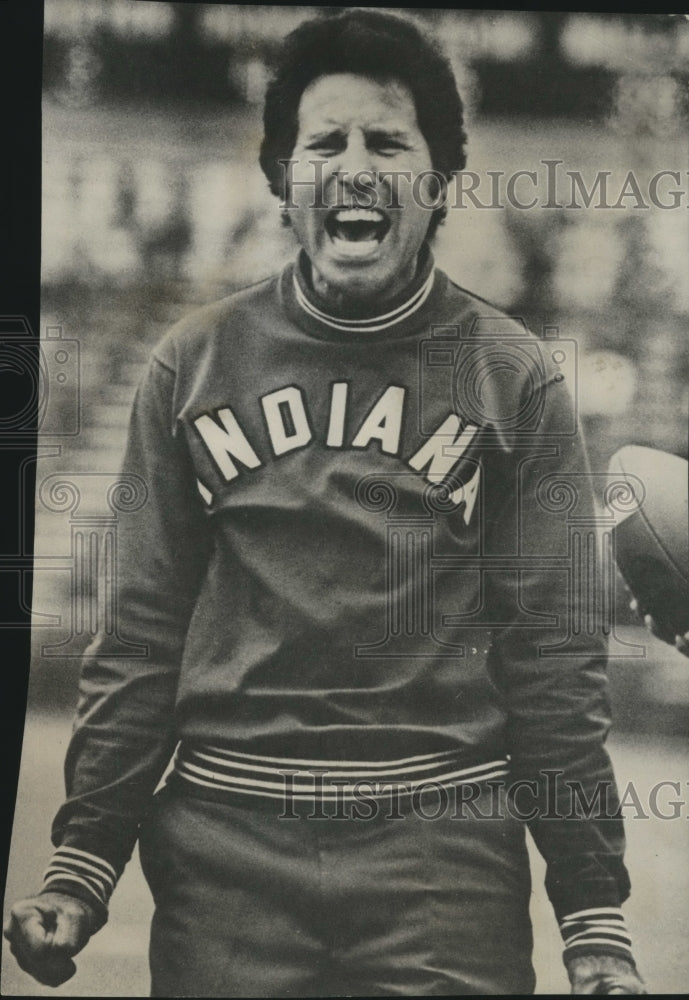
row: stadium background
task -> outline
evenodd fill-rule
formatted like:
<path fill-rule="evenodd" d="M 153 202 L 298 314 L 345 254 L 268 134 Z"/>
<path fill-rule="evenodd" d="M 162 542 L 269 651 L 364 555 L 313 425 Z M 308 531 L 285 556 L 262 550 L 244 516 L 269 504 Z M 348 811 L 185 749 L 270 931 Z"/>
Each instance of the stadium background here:
<path fill-rule="evenodd" d="M 37 483 L 56 473 L 81 483 L 81 509 L 51 509 L 38 498 L 36 515 L 35 634 L 30 699 L 7 894 L 9 899 L 32 889 L 49 854 L 48 825 L 61 796 L 61 765 L 74 701 L 79 659 L 59 652 L 84 649 L 97 609 L 74 547 L 75 523 L 102 498 L 95 473 L 117 473 L 133 389 L 147 352 L 174 320 L 194 307 L 275 271 L 294 249 L 256 163 L 266 62 L 282 36 L 316 8 L 133 2 L 129 0 L 45 0 L 43 137 L 42 332 L 79 344 L 80 365 L 70 369 L 62 391 L 53 392 L 39 452 Z M 555 324 L 561 338 L 576 341 L 580 358 L 579 401 L 594 470 L 604 471 L 611 453 L 623 443 L 649 444 L 686 456 L 689 401 L 689 195 L 678 209 L 637 209 L 628 197 L 621 208 L 502 209 L 452 208 L 437 240 L 436 257 L 452 278 L 525 321 L 537 333 Z M 468 113 L 469 168 L 485 178 L 487 171 L 535 170 L 544 177 L 543 160 L 562 160 L 560 171 L 579 171 L 589 190 L 598 172 L 608 171 L 613 203 L 630 169 L 643 185 L 661 169 L 682 172 L 681 189 L 689 188 L 687 135 L 689 66 L 689 21 L 669 15 L 617 15 L 409 10 L 437 30 L 452 58 Z M 648 636 L 630 615 L 620 586 L 617 611 L 618 653 L 610 665 L 616 728 L 612 749 L 621 787 L 632 779 L 642 800 L 658 780 L 685 781 L 689 690 L 687 660 Z M 634 895 L 626 908 L 642 971 L 653 991 L 685 992 L 688 965 L 683 944 L 689 910 L 687 806 L 678 820 L 630 819 L 628 829 Z M 79 974 L 56 994 L 140 996 L 146 992 L 145 942 L 150 904 L 136 861 L 126 873 L 114 901 L 111 921 L 79 961 Z M 538 993 L 564 991 L 559 938 L 541 887 L 542 865 L 534 858 L 534 907 Z M 8 961 L 3 976 L 5 994 L 49 995 Z M 569 186 L 562 184 L 561 202 L 568 204 Z"/>

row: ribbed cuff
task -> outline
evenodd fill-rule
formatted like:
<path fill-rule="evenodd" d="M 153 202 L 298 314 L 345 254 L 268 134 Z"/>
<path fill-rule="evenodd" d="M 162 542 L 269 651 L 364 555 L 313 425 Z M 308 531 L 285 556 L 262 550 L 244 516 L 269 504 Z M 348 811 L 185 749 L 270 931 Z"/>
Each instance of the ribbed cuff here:
<path fill-rule="evenodd" d="M 564 961 L 582 952 L 619 955 L 633 962 L 631 939 L 627 930 L 623 914 L 619 907 L 593 907 L 569 914 L 560 920 L 560 930 L 565 946 L 563 957 Z"/>
<path fill-rule="evenodd" d="M 110 863 L 91 853 L 74 847 L 62 846 L 56 850 L 44 875 L 42 891 L 53 891 L 64 892 L 91 905 L 105 923 L 107 917 L 109 900 L 117 882 L 118 875 Z"/>

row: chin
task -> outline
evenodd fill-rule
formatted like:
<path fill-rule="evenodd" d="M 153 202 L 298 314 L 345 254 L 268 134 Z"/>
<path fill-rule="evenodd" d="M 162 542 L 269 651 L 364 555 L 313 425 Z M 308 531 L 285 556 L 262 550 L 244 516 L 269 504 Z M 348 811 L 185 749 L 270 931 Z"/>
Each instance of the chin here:
<path fill-rule="evenodd" d="M 394 293 L 394 275 L 379 275 L 363 273 L 363 269 L 346 273 L 338 271 L 328 274 L 322 274 L 330 288 L 339 296 L 347 296 L 354 300 L 363 302 L 368 299 L 378 299 Z"/>
<path fill-rule="evenodd" d="M 405 285 L 412 280 L 415 272 L 418 250 L 409 261 L 407 255 L 383 253 L 381 248 L 367 260 L 353 257 L 348 258 L 338 253 L 334 253 L 328 248 L 330 252 L 313 254 L 312 265 L 331 291 L 339 297 L 346 295 L 360 302 L 368 298 L 386 299 L 394 296 L 404 289 Z"/>

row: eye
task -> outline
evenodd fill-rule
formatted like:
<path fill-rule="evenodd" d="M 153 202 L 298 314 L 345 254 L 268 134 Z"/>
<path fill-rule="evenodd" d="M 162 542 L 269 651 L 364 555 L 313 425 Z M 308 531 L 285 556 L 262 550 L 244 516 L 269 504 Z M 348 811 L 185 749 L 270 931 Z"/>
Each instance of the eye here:
<path fill-rule="evenodd" d="M 344 146 L 343 140 L 339 139 L 335 136 L 329 135 L 330 136 L 319 137 L 306 144 L 305 149 L 310 152 L 314 152 L 324 157 L 333 156 L 342 150 Z"/>
<path fill-rule="evenodd" d="M 409 148 L 405 143 L 399 140 L 386 137 L 380 137 L 372 143 L 375 150 L 379 155 L 386 157 L 391 157 L 402 151 L 407 151 Z"/>

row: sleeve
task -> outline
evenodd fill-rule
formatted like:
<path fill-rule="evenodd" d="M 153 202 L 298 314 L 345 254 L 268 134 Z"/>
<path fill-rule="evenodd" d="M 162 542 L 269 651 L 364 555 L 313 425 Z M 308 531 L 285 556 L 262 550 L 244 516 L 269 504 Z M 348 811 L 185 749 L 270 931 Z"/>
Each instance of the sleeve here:
<path fill-rule="evenodd" d="M 582 951 L 631 957 L 631 946 L 619 905 L 629 896 L 629 879 L 623 862 L 624 834 L 613 770 L 605 746 L 611 719 L 607 685 L 606 598 L 602 588 L 600 516 L 596 512 L 590 471 L 572 399 L 562 383 L 548 382 L 548 402 L 536 435 L 514 434 L 511 455 L 504 456 L 502 501 L 487 516 L 488 555 L 497 557 L 496 570 L 487 574 L 487 589 L 500 624 L 494 631 L 490 668 L 507 713 L 507 748 L 511 758 L 511 779 L 515 809 L 528 823 L 532 836 L 547 865 L 546 886 L 565 944 L 565 960 Z"/>
<path fill-rule="evenodd" d="M 122 470 L 140 477 L 146 501 L 136 510 L 118 515 L 114 566 L 116 602 L 115 626 L 100 632 L 86 651 L 80 679 L 77 715 L 65 762 L 66 800 L 53 820 L 52 839 L 56 849 L 45 876 L 43 891 L 62 891 L 90 903 L 105 922 L 109 897 L 134 847 L 142 817 L 176 745 L 174 714 L 179 669 L 186 633 L 208 557 L 208 531 L 185 443 L 177 432 L 174 415 L 175 372 L 153 357 L 136 392 Z M 121 641 L 133 644 L 129 656 Z"/>

